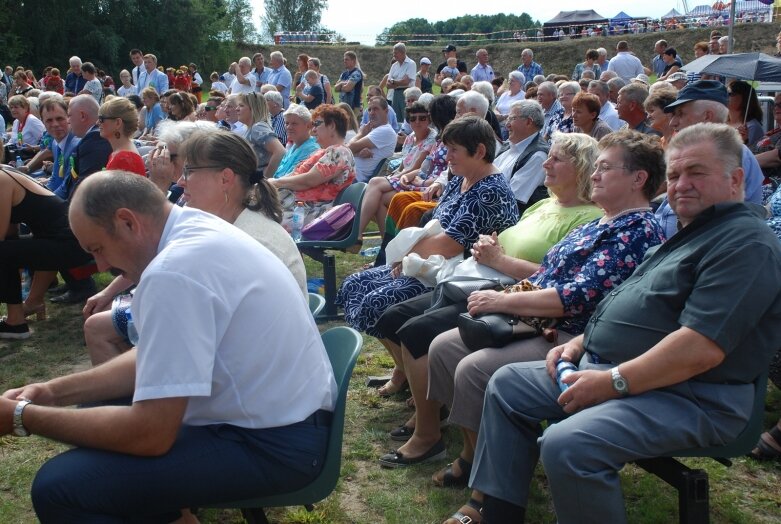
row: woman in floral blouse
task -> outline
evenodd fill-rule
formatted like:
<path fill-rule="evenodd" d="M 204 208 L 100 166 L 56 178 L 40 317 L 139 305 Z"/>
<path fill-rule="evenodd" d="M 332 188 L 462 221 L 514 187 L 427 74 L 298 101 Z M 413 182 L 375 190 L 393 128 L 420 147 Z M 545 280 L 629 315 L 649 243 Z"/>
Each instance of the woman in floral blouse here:
<path fill-rule="evenodd" d="M 456 478 L 468 478 L 481 417 L 485 387 L 493 373 L 507 363 L 544 360 L 547 353 L 557 343 L 563 343 L 582 332 L 600 300 L 632 274 L 642 261 L 647 250 L 664 242 L 663 230 L 654 218 L 649 203 L 664 178 L 665 167 L 662 149 L 658 138 L 627 130 L 613 133 L 599 142 L 600 153 L 592 177 L 592 200 L 605 211 L 603 217 L 576 228 L 546 254 L 538 271 L 528 279 L 539 290 L 515 293 L 485 291 L 473 292 L 468 301 L 468 312 L 474 316 L 489 313 L 499 313 L 558 318 L 558 341 L 552 344 L 541 337 L 515 341 L 502 348 L 487 348 L 471 353 L 463 343 L 456 328 L 435 338 L 429 351 L 429 398 L 452 406 L 450 422 L 461 426 L 465 438 L 457 469 L 451 467 L 450 475 Z M 475 491 L 469 504 L 461 508 L 460 512 L 473 518 L 483 496 Z M 432 443 L 419 442 L 422 450 Z M 436 478 L 443 479 L 447 472 L 440 472 Z"/>
<path fill-rule="evenodd" d="M 338 193 L 353 182 L 356 175 L 353 154 L 343 143 L 347 129 L 348 117 L 344 110 L 333 105 L 321 104 L 312 113 L 312 133 L 322 149 L 316 151 L 298 166 L 289 175 L 269 180 L 278 190 L 284 214 L 282 224 L 289 232 L 291 218 L 296 206 L 297 202 L 303 202 L 305 207 L 304 225 L 310 222 L 329 209 Z"/>
<path fill-rule="evenodd" d="M 406 109 L 406 120 L 410 125 L 413 131 L 407 137 L 402 148 L 402 156 L 399 160 L 397 168 L 388 177 L 375 177 L 370 180 L 362 203 L 360 232 L 361 236 L 369 222 L 373 219 L 377 223 L 381 238 L 384 234 L 385 220 L 389 203 L 393 196 L 399 191 L 419 191 L 430 185 L 434 180 L 421 167 L 426 157 L 432 153 L 437 146 L 437 130 L 431 126 L 431 116 L 423 104 L 415 102 Z"/>

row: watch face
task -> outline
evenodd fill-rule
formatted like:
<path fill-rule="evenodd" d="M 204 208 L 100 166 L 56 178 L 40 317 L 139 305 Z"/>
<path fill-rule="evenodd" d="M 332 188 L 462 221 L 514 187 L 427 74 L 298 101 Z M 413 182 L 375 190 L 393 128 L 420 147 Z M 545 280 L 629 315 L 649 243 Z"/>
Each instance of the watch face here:
<path fill-rule="evenodd" d="M 627 388 L 627 386 L 626 381 L 622 378 L 618 378 L 614 380 L 614 386 L 618 391 L 625 392 Z"/>
<path fill-rule="evenodd" d="M 13 434 L 18 437 L 24 437 L 29 436 L 29 432 L 23 427 L 15 427 L 13 430 Z"/>

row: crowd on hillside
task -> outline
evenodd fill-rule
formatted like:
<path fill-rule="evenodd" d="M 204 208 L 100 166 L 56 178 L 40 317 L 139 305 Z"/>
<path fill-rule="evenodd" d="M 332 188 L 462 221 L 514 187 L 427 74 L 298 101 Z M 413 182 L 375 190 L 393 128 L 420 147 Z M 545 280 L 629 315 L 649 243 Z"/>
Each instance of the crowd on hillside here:
<path fill-rule="evenodd" d="M 337 196 L 355 183 L 363 193 L 356 252 L 373 220 L 383 240 L 376 260 L 343 280 L 335 297 L 349 326 L 379 340 L 396 362 L 391 377 L 376 393 L 385 398 L 409 389 L 415 414 L 387 433 L 400 447 L 378 458 L 384 468 L 408 467 L 447 457 L 441 429 L 444 418 L 462 430 L 463 446 L 452 462 L 433 475 L 433 484 L 474 490 L 446 524 L 523 522 L 535 464 L 543 462 L 558 522 L 624 522 L 626 514 L 617 471 L 628 462 L 686 448 L 718 446 L 737 438 L 751 415 L 755 383 L 765 372 L 780 387 L 778 318 L 781 314 L 781 93 L 775 97 L 773 129 L 766 129 L 755 89 L 746 81 L 688 70 L 672 42 L 658 40 L 653 50 L 633 50 L 624 39 L 613 50 L 587 48 L 569 71 L 550 71 L 531 48 L 520 48 L 518 68 L 494 72 L 487 49 L 477 50 L 471 69 L 451 43 L 436 68 L 430 57 L 411 58 L 404 42 L 394 45 L 391 65 L 383 78 L 366 78 L 356 52 L 346 51 L 338 80 L 321 73 L 321 60 L 301 53 L 290 67 L 281 50 L 242 58 L 204 79 L 195 64 L 165 69 L 155 55 L 132 49 L 118 86 L 104 72 L 74 56 L 66 73 L 49 66 L 38 81 L 30 70 L 6 66 L 0 84 L 5 140 L 0 178 L 0 302 L 6 305 L 0 339 L 21 340 L 32 337 L 28 317 L 46 321 L 46 301 L 83 305 L 85 340 L 93 369 L 8 390 L 0 399 L 0 434 L 36 434 L 76 445 L 40 468 L 31 493 L 40 522 L 111 520 L 198 522 L 189 509 L 300 489 L 321 472 L 337 395 L 336 382 L 308 305 L 306 271 L 296 244 L 303 225 L 326 222 Z M 781 458 L 781 420 L 750 452 L 755 459 Z M 726 54 L 726 39 L 716 30 L 691 50 L 694 56 Z M 115 279 L 98 291 L 92 274 L 109 270 Z"/>

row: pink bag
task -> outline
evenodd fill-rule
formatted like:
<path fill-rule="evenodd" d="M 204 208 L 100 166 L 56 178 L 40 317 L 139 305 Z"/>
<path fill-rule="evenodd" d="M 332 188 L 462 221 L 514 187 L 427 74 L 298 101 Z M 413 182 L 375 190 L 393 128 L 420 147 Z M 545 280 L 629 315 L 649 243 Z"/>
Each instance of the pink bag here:
<path fill-rule="evenodd" d="M 355 210 L 352 204 L 348 202 L 333 207 L 317 218 L 302 228 L 302 238 L 305 240 L 338 240 L 344 238 L 350 232 L 355 215 Z"/>

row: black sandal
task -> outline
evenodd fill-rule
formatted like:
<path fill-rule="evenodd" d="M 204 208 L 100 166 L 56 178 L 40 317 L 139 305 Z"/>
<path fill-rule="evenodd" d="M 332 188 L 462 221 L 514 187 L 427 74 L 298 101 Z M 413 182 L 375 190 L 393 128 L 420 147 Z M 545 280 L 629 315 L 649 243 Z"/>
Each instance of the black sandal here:
<path fill-rule="evenodd" d="M 440 487 L 447 487 L 462 488 L 467 487 L 472 468 L 472 464 L 459 456 L 456 460 L 461 471 L 461 475 L 456 476 L 453 471 L 453 463 L 448 464 L 443 471 L 441 481 L 435 477 L 432 478 L 434 484 Z"/>
<path fill-rule="evenodd" d="M 781 429 L 776 425 L 772 428 L 761 435 L 755 449 L 750 452 L 748 456 L 757 460 L 764 461 L 781 459 L 781 450 L 777 449 L 781 447 Z M 775 446 L 771 445 L 767 440 L 772 440 L 775 444 Z"/>

